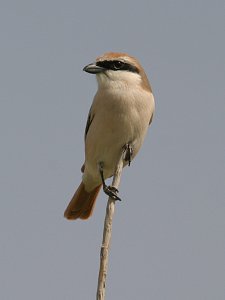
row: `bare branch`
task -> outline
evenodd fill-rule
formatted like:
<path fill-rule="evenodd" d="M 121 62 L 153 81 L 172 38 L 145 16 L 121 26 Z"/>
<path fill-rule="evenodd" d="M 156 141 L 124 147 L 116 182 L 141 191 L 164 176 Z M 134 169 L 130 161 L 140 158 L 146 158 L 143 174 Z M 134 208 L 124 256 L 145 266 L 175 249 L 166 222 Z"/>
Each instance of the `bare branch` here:
<path fill-rule="evenodd" d="M 106 209 L 106 214 L 105 218 L 102 243 L 100 255 L 100 264 L 98 282 L 97 292 L 96 296 L 96 300 L 104 300 L 105 298 L 106 276 L 107 276 L 108 262 L 109 253 L 111 237 L 112 233 L 112 223 L 115 207 L 115 200 L 110 197 L 109 197 Z M 112 186 L 116 188 L 120 187 L 119 186 L 123 167 L 124 152 L 123 152 L 118 162 L 113 179 Z"/>

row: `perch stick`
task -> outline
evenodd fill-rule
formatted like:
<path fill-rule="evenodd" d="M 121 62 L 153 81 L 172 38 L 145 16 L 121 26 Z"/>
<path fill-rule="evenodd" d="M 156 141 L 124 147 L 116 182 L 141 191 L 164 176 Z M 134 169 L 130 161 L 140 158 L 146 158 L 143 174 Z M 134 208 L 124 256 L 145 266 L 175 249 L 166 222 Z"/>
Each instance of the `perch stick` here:
<path fill-rule="evenodd" d="M 112 223 L 115 207 L 115 200 L 110 197 L 108 199 L 104 224 L 103 236 L 101 249 L 100 254 L 100 264 L 97 289 L 96 300 L 104 300 L 105 298 L 106 276 L 107 276 L 108 262 L 110 244 L 112 232 Z M 124 152 L 123 152 L 117 164 L 113 179 L 112 184 L 113 187 L 117 188 L 119 187 L 123 166 Z"/>

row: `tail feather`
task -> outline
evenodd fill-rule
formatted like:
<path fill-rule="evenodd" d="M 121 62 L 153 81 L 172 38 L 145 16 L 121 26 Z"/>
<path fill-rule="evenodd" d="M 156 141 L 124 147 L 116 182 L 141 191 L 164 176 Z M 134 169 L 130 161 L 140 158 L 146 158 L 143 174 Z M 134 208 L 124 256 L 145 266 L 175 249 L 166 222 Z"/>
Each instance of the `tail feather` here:
<path fill-rule="evenodd" d="M 92 214 L 96 200 L 98 194 L 101 188 L 101 184 L 95 188 L 90 192 L 87 192 L 82 181 L 81 183 L 71 200 L 64 213 L 64 217 L 68 219 L 69 220 L 74 220 L 79 218 L 82 219 L 88 219 Z"/>

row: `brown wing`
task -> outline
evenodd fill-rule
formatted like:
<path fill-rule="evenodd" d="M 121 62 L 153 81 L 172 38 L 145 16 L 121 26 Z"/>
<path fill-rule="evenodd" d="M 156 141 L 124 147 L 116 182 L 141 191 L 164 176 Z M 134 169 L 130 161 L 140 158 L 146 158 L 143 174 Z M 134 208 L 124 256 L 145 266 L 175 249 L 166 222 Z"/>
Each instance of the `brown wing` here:
<path fill-rule="evenodd" d="M 86 139 L 87 134 L 89 129 L 94 117 L 94 114 L 92 114 L 91 108 L 90 108 L 86 124 L 85 130 L 85 134 L 84 138 Z M 81 168 L 81 172 L 84 173 L 85 168 L 85 164 L 83 164 Z"/>
<path fill-rule="evenodd" d="M 87 134 L 89 129 L 94 117 L 94 114 L 92 114 L 91 108 L 90 108 L 86 124 L 85 131 L 85 138 L 86 140 L 86 136 Z"/>

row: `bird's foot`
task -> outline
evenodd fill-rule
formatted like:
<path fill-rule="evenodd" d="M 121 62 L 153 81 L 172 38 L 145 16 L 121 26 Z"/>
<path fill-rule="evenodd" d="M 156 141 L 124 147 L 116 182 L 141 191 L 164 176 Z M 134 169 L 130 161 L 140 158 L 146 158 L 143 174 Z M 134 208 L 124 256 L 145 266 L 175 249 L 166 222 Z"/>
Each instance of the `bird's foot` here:
<path fill-rule="evenodd" d="M 133 150 L 132 146 L 128 143 L 124 145 L 124 160 L 127 161 L 128 161 L 128 165 L 129 167 L 131 163 L 132 153 L 133 155 Z"/>
<path fill-rule="evenodd" d="M 117 195 L 118 191 L 119 193 L 118 189 L 112 186 L 110 186 L 104 185 L 103 187 L 103 191 L 110 197 L 115 200 L 117 200 L 121 201 L 121 200 Z"/>

